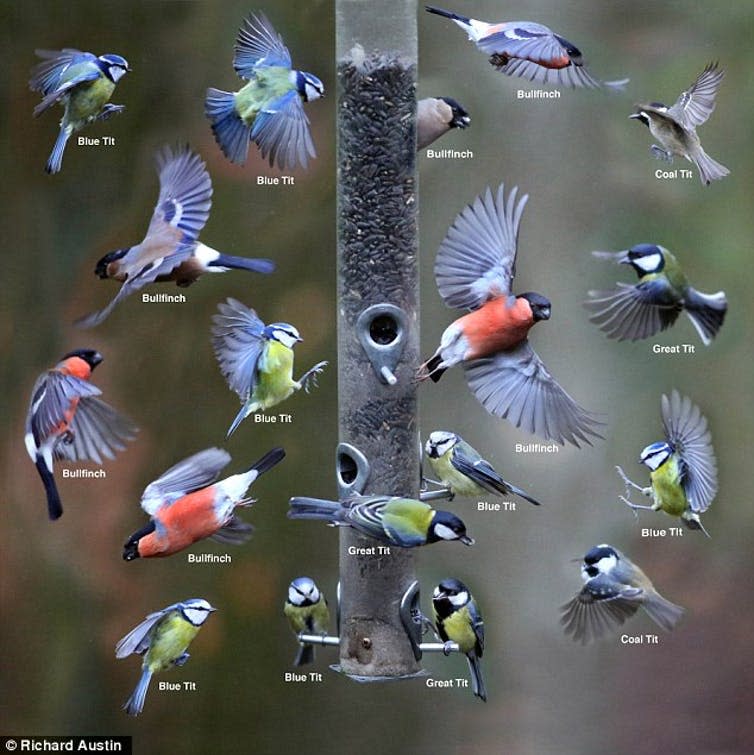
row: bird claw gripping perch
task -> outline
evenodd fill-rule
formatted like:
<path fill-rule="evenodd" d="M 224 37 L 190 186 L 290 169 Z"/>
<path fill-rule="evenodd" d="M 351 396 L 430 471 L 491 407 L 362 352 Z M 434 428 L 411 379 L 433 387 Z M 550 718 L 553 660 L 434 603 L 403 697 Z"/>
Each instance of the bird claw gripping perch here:
<path fill-rule="evenodd" d="M 329 363 L 326 361 L 321 361 L 304 373 L 298 381 L 307 394 L 312 387 L 317 387 L 318 385 L 317 379 L 319 375 Z"/>
<path fill-rule="evenodd" d="M 666 162 L 670 164 L 673 163 L 673 155 L 669 152 L 657 145 L 653 144 L 650 149 L 651 153 L 657 159 Z"/>

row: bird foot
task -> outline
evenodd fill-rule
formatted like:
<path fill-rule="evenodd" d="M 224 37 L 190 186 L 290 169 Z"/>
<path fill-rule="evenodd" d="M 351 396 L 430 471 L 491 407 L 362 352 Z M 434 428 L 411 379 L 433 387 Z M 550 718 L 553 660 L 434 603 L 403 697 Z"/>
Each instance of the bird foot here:
<path fill-rule="evenodd" d="M 108 119 L 114 115 L 121 113 L 125 110 L 125 105 L 119 105 L 108 103 L 103 108 L 97 117 L 97 121 L 103 121 Z"/>
<path fill-rule="evenodd" d="M 657 159 L 665 162 L 672 163 L 673 161 L 673 154 L 657 145 L 652 145 L 651 150 L 652 155 Z"/>
<path fill-rule="evenodd" d="M 326 361 L 322 361 L 317 364 L 304 373 L 298 381 L 301 387 L 308 393 L 313 385 L 315 387 L 318 385 L 317 380 L 318 375 L 319 375 L 329 363 Z"/>
<path fill-rule="evenodd" d="M 453 644 L 451 641 L 446 641 L 443 646 L 443 653 L 445 656 L 449 656 L 452 652 L 454 642 Z"/>
<path fill-rule="evenodd" d="M 185 651 L 182 655 L 175 659 L 174 665 L 179 667 L 184 665 L 190 659 L 190 654 Z"/>

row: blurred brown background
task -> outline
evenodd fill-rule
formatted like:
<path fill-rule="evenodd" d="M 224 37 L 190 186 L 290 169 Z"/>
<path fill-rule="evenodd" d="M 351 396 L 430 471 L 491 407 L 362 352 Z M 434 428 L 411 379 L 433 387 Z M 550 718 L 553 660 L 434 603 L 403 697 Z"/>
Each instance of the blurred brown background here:
<path fill-rule="evenodd" d="M 464 500 L 451 504 L 479 540 L 473 549 L 439 544 L 416 555 L 426 611 L 433 584 L 454 575 L 471 585 L 486 620 L 488 705 L 461 690 L 429 690 L 421 683 L 357 685 L 327 670 L 336 653 L 320 649 L 316 669 L 326 674 L 322 685 L 283 683 L 296 649 L 280 610 L 291 578 L 310 574 L 334 600 L 338 534 L 323 526 L 284 519 L 290 494 L 332 496 L 337 420 L 335 370 L 327 370 L 313 394 L 293 397 L 282 409 L 295 415 L 292 426 L 244 424 L 227 445 L 237 472 L 274 445 L 284 445 L 288 459 L 253 487 L 259 502 L 242 516 L 258 530 L 227 566 L 188 565 L 185 556 L 127 564 L 120 559 L 121 543 L 146 520 L 137 503 L 145 485 L 182 457 L 218 444 L 239 405 L 218 371 L 209 343 L 209 321 L 219 301 L 231 295 L 256 308 L 265 321 L 288 320 L 306 339 L 295 352 L 299 372 L 321 359 L 335 360 L 334 5 L 330 2 L 281 2 L 264 7 L 300 67 L 322 77 L 328 97 L 307 107 L 319 156 L 292 187 L 257 187 L 256 175 L 273 173 L 252 149 L 244 169 L 227 163 L 215 144 L 202 108 L 206 87 L 238 89 L 231 63 L 233 40 L 249 5 L 241 2 L 40 2 L 33 5 L 5 2 L 0 7 L 7 39 L 0 142 L 5 246 L 0 319 L 3 501 L 2 594 L 2 717 L 4 734 L 133 734 L 135 753 L 271 753 L 297 748 L 313 752 L 571 753 L 752 752 L 752 514 L 749 464 L 752 430 L 750 248 L 754 230 L 751 139 L 754 90 L 750 52 L 754 7 L 749 3 L 627 2 L 461 1 L 452 9 L 487 21 L 526 19 L 547 24 L 581 48 L 597 78 L 632 77 L 625 94 L 565 91 L 559 100 L 516 101 L 522 81 L 499 76 L 453 23 L 421 13 L 419 96 L 453 95 L 472 113 L 472 126 L 436 146 L 474 150 L 473 161 L 420 160 L 423 350 L 430 354 L 454 314 L 442 305 L 431 277 L 435 250 L 456 214 L 483 188 L 504 181 L 531 194 L 522 225 L 516 291 L 537 290 L 552 298 L 553 318 L 533 331 L 532 341 L 554 375 L 586 407 L 605 414 L 606 441 L 544 457 L 513 454 L 513 443 L 537 440 L 485 414 L 457 373 L 421 390 L 423 436 L 435 429 L 455 429 L 511 479 L 545 503 L 538 511 L 522 502 L 513 514 L 481 514 Z M 74 331 L 71 320 L 107 302 L 117 288 L 91 274 L 101 254 L 141 240 L 157 195 L 153 153 L 162 144 L 188 141 L 206 160 L 214 185 L 213 210 L 201 239 L 230 254 L 274 257 L 279 273 L 268 278 L 238 272 L 205 278 L 187 291 L 187 304 L 143 304 L 133 295 L 93 332 Z M 46 520 L 42 487 L 23 446 L 23 423 L 33 379 L 69 349 L 94 346 L 106 357 L 94 376 L 107 401 L 136 420 L 142 432 L 99 481 L 58 480 L 66 512 L 55 525 Z M 682 539 L 642 540 L 639 528 L 673 526 L 665 515 L 644 513 L 638 523 L 616 497 L 624 490 L 613 468 L 620 463 L 637 482 L 648 478 L 636 461 L 643 446 L 661 438 L 659 396 L 675 387 L 695 401 L 709 419 L 719 463 L 720 493 L 703 521 L 713 538 L 687 532 Z M 730 315 L 717 341 L 705 349 L 684 315 L 668 333 L 637 344 L 608 342 L 580 306 L 588 290 L 631 280 L 631 271 L 591 259 L 591 249 L 622 249 L 646 240 L 676 251 L 692 283 L 703 292 L 727 291 Z M 557 608 L 581 585 L 575 558 L 600 541 L 622 548 L 646 570 L 662 593 L 688 610 L 677 630 L 653 647 L 623 647 L 615 637 L 584 649 L 561 635 Z M 65 47 L 124 54 L 133 68 L 113 97 L 127 112 L 83 133 L 116 136 L 116 148 L 68 147 L 61 174 L 47 177 L 42 170 L 56 135 L 59 110 L 31 119 L 38 97 L 26 88 L 35 48 Z M 673 101 L 711 59 L 728 69 L 714 115 L 699 131 L 707 152 L 731 169 L 731 176 L 707 188 L 693 181 L 656 181 L 648 130 L 626 119 L 638 99 Z M 146 613 L 194 595 L 220 607 L 193 645 L 190 665 L 161 679 L 198 681 L 195 693 L 150 692 L 143 716 L 132 721 L 119 709 L 139 677 L 138 658 L 115 662 L 114 643 Z M 424 664 L 438 679 L 466 675 L 465 660 L 432 656 Z M 694 356 L 654 356 L 651 344 L 695 343 Z M 656 631 L 642 614 L 629 625 L 630 634 Z M 226 552 L 224 547 L 204 542 L 192 552 Z M 165 284 L 149 292 L 177 293 Z"/>

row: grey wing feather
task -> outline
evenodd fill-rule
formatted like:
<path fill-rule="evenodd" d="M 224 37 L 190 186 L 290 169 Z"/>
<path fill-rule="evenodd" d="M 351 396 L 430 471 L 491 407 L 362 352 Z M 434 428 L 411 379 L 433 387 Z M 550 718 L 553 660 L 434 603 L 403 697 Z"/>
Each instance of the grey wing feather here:
<path fill-rule="evenodd" d="M 81 60 L 85 60 L 85 53 L 77 49 L 71 48 L 66 48 L 62 50 L 47 50 L 37 49 L 34 53 L 43 60 L 32 69 L 32 77 L 28 84 L 32 91 L 39 91 L 46 95 L 57 89 L 62 74 L 72 63 L 74 58 L 81 56 Z"/>
<path fill-rule="evenodd" d="M 258 377 L 258 365 L 266 344 L 263 334 L 265 325 L 253 310 L 234 299 L 228 298 L 227 303 L 221 303 L 218 307 L 220 314 L 213 316 L 212 341 L 214 351 L 221 370 L 231 389 L 237 393 L 242 401 L 246 401 L 256 385 Z"/>
<path fill-rule="evenodd" d="M 259 147 L 263 158 L 268 158 L 271 166 L 276 164 L 283 170 L 295 168 L 298 162 L 305 170 L 308 165 L 308 157 L 316 157 L 316 153 L 309 129 L 309 120 L 304 110 L 303 103 L 298 92 L 294 89 L 283 95 L 266 106 L 256 118 L 250 137 Z"/>
<path fill-rule="evenodd" d="M 504 184 L 500 184 L 494 197 L 490 188 L 480 195 L 457 216 L 440 246 L 434 268 L 435 277 L 440 294 L 448 307 L 476 309 L 492 297 L 510 293 L 511 283 L 514 276 L 518 233 L 522 214 L 528 198 L 526 194 L 517 201 L 518 186 L 513 188 L 506 201 Z"/>
<path fill-rule="evenodd" d="M 529 60 L 514 57 L 502 65 L 498 65 L 493 58 L 490 62 L 502 73 L 510 76 L 523 78 L 529 81 L 536 82 L 555 87 L 584 88 L 598 88 L 603 85 L 620 90 L 628 80 L 623 80 L 616 82 L 601 82 L 592 76 L 584 66 L 569 65 L 563 68 L 550 68 L 539 65 Z"/>
<path fill-rule="evenodd" d="M 51 370 L 39 377 L 33 388 L 29 414 L 27 418 L 26 433 L 31 432 L 37 445 L 62 423 L 66 420 L 66 413 L 70 410 L 72 401 L 83 397 L 101 395 L 101 390 L 89 382 L 55 370 Z"/>
<path fill-rule="evenodd" d="M 483 655 L 485 639 L 484 623 L 482 617 L 474 600 L 471 600 L 468 605 L 469 614 L 471 619 L 472 625 L 476 638 L 476 651 L 477 657 L 481 658 Z"/>
<path fill-rule="evenodd" d="M 227 452 L 218 448 L 210 448 L 201 451 L 181 461 L 170 468 L 145 488 L 141 501 L 142 508 L 150 515 L 154 515 L 159 507 L 165 503 L 170 503 L 191 492 L 206 487 L 216 481 L 223 468 L 230 462 L 231 458 Z"/>
<path fill-rule="evenodd" d="M 349 507 L 345 519 L 361 532 L 382 541 L 388 540 L 383 524 L 382 513 L 386 505 L 392 498 L 379 495 L 379 497 L 355 498 L 352 506 Z"/>
<path fill-rule="evenodd" d="M 102 464 L 102 457 L 113 459 L 116 453 L 125 449 L 125 443 L 134 439 L 139 429 L 130 419 L 119 413 L 108 404 L 95 396 L 86 396 L 80 400 L 70 424 L 71 441 L 57 444 L 55 451 L 55 457 L 75 461 L 90 460 L 98 464 Z"/>
<path fill-rule="evenodd" d="M 165 616 L 170 612 L 178 608 L 180 604 L 176 603 L 169 606 L 159 611 L 149 614 L 144 620 L 121 639 L 116 646 L 116 658 L 123 658 L 133 653 L 142 654 L 149 648 L 150 640 L 150 632 L 155 625 Z"/>
<path fill-rule="evenodd" d="M 224 526 L 209 537 L 214 541 L 222 544 L 231 545 L 239 545 L 248 541 L 253 535 L 254 527 L 238 517 L 234 515 Z"/>
<path fill-rule="evenodd" d="M 579 447 L 579 440 L 591 444 L 589 435 L 601 437 L 595 428 L 602 424 L 590 413 L 577 404 L 553 378 L 528 342 L 524 342 L 514 349 L 498 353 L 493 357 L 468 361 L 463 363 L 467 381 L 473 393 L 491 414 L 506 418 L 516 426 L 561 444 L 567 441 Z"/>
<path fill-rule="evenodd" d="M 682 93 L 674 105 L 668 110 L 669 114 L 688 128 L 693 128 L 704 123 L 710 117 L 715 107 L 715 98 L 725 73 L 724 69 L 720 69 L 717 63 L 709 63 L 690 88 Z"/>
<path fill-rule="evenodd" d="M 664 429 L 667 441 L 674 447 L 682 462 L 682 483 L 690 508 L 697 513 L 703 512 L 708 508 L 715 496 L 718 488 L 716 460 L 707 421 L 697 406 L 687 397 L 683 397 L 674 389 L 669 397 L 663 394 L 661 403 Z"/>
<path fill-rule="evenodd" d="M 612 291 L 590 291 L 591 300 L 584 302 L 584 306 L 593 313 L 589 319 L 593 322 L 610 337 L 620 341 L 627 340 L 633 341 L 646 338 L 671 326 L 676 320 L 682 310 L 681 302 L 674 295 L 669 285 L 661 280 L 652 280 L 633 285 L 621 283 Z"/>
<path fill-rule="evenodd" d="M 477 455 L 476 458 L 464 450 L 459 442 L 451 453 L 451 464 L 462 474 L 470 478 L 486 490 L 495 493 L 508 493 L 510 489 L 505 481 L 486 460 Z"/>

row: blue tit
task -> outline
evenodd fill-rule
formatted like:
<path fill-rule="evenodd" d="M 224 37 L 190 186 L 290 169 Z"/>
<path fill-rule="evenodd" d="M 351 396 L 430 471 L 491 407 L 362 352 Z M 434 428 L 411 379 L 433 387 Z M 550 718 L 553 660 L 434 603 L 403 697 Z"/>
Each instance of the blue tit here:
<path fill-rule="evenodd" d="M 327 602 L 324 595 L 318 588 L 314 581 L 308 577 L 300 577 L 293 580 L 288 587 L 288 595 L 284 607 L 284 613 L 294 634 L 314 634 L 327 635 L 330 623 L 330 616 Z M 297 667 L 313 663 L 315 656 L 314 646 L 308 643 L 301 643 L 293 665 Z"/>
<path fill-rule="evenodd" d="M 459 214 L 445 236 L 437 255 L 434 271 L 439 292 L 447 306 L 471 311 L 459 317 L 444 330 L 438 349 L 418 369 L 415 379 L 438 381 L 447 369 L 461 364 L 470 389 L 490 414 L 508 419 L 516 426 L 561 444 L 568 442 L 578 446 L 581 441 L 591 443 L 589 436 L 601 437 L 596 429 L 601 423 L 570 396 L 549 372 L 529 341 L 529 331 L 539 322 L 551 319 L 551 302 L 544 296 L 533 291 L 514 295 L 512 288 L 516 267 L 519 227 L 528 196 L 518 197 L 518 186 L 507 194 L 502 183 L 494 194 L 489 188 Z"/>
<path fill-rule="evenodd" d="M 467 111 L 455 100 L 449 97 L 436 97 L 421 99 L 417 104 L 417 150 L 422 150 L 453 128 L 465 129 L 470 125 L 471 119 Z"/>
<path fill-rule="evenodd" d="M 708 186 L 712 181 L 721 179 L 730 173 L 729 169 L 711 158 L 703 149 L 696 131 L 696 127 L 706 122 L 714 110 L 716 96 L 725 74 L 724 70 L 719 68 L 717 63 L 709 63 L 688 90 L 683 91 L 676 102 L 670 108 L 659 102 L 636 105 L 636 112 L 628 117 L 638 120 L 647 125 L 652 136 L 659 141 L 661 145 L 652 145 L 651 152 L 657 158 L 671 163 L 675 155 L 683 157 L 697 167 L 701 182 Z"/>
<path fill-rule="evenodd" d="M 690 285 L 675 256 L 667 249 L 658 245 L 644 243 L 620 252 L 592 252 L 595 257 L 631 265 L 639 277 L 637 285 L 619 283 L 613 291 L 589 291 L 592 300 L 585 302 L 585 307 L 595 313 L 589 318 L 612 338 L 633 341 L 649 337 L 673 325 L 682 310 L 686 312 L 704 344 L 709 345 L 722 326 L 727 310 L 727 301 L 724 291 L 704 295 Z"/>
<path fill-rule="evenodd" d="M 61 169 L 64 150 L 71 135 L 93 122 L 105 119 L 124 110 L 125 106 L 108 103 L 117 83 L 130 69 L 127 61 L 122 56 L 115 54 L 104 54 L 100 56 L 70 48 L 58 51 L 36 50 L 36 55 L 44 60 L 32 70 L 32 77 L 29 82 L 30 90 L 42 92 L 43 100 L 34 108 L 34 117 L 39 116 L 55 103 L 60 101 L 64 108 L 64 113 L 60 123 L 60 131 L 45 169 L 48 174 L 58 173 Z"/>
<path fill-rule="evenodd" d="M 324 95 L 323 83 L 312 74 L 292 69 L 291 56 L 281 37 L 263 13 L 249 15 L 244 21 L 235 44 L 233 65 L 239 76 L 248 82 L 236 93 L 210 88 L 206 93 L 205 114 L 210 119 L 215 139 L 229 161 L 243 165 L 247 157 L 249 141 L 254 141 L 260 149 L 263 158 L 269 157 L 270 166 L 276 165 L 282 170 L 295 168 L 297 164 L 307 169 L 308 158 L 316 155 L 309 129 L 309 121 L 302 104 L 317 99 Z"/>
<path fill-rule="evenodd" d="M 490 493 L 503 496 L 515 494 L 536 505 L 541 504 L 523 490 L 505 480 L 495 470 L 475 449 L 456 434 L 448 431 L 436 431 L 431 433 L 425 445 L 425 451 L 431 467 L 439 477 L 442 484 L 446 486 L 452 495 L 475 498 Z"/>
<path fill-rule="evenodd" d="M 584 585 L 571 601 L 561 607 L 562 616 L 560 620 L 566 634 L 572 636 L 574 640 L 585 644 L 620 626 L 642 608 L 656 624 L 666 631 L 673 630 L 685 610 L 661 596 L 643 571 L 620 551 L 607 544 L 602 544 L 591 548 L 584 557 L 581 567 L 581 574 Z"/>
<path fill-rule="evenodd" d="M 480 663 L 484 648 L 484 623 L 475 601 L 466 585 L 457 579 L 452 578 L 441 581 L 434 590 L 432 602 L 434 622 L 440 638 L 445 642 L 455 642 L 466 656 L 471 676 L 473 694 L 486 702 L 487 695 Z"/>
<path fill-rule="evenodd" d="M 599 81 L 587 69 L 580 49 L 566 39 L 543 24 L 527 21 L 517 21 L 490 23 L 470 18 L 434 6 L 425 6 L 425 11 L 450 19 L 465 32 L 481 52 L 488 56 L 489 63 L 497 70 L 507 76 L 520 77 L 554 87 L 623 89 L 629 78 L 613 81 Z"/>
<path fill-rule="evenodd" d="M 129 715 L 136 716 L 141 713 L 152 674 L 168 670 L 174 666 L 183 666 L 190 657 L 186 650 L 207 618 L 216 609 L 203 599 L 193 598 L 167 606 L 161 610 L 148 615 L 143 621 L 120 640 L 116 646 L 116 658 L 121 659 L 133 653 L 143 656 L 142 674 L 134 691 L 123 707 Z"/>
<path fill-rule="evenodd" d="M 350 526 L 362 534 L 388 544 L 406 548 L 417 547 L 437 542 L 458 540 L 466 545 L 474 545 L 474 540 L 467 535 L 465 524 L 451 512 L 435 510 L 428 504 L 414 499 L 384 496 L 355 496 L 345 501 L 340 502 L 304 497 L 291 498 L 289 504 L 288 519 L 326 520 L 333 526 Z"/>
<path fill-rule="evenodd" d="M 295 327 L 286 323 L 275 323 L 265 326 L 254 311 L 231 297 L 219 305 L 220 314 L 213 317 L 212 338 L 213 347 L 222 372 L 232 390 L 238 394 L 243 405 L 228 430 L 227 437 L 231 435 L 242 421 L 251 413 L 268 409 L 287 399 L 292 393 L 303 388 L 307 393 L 326 365 L 326 361 L 319 362 L 295 381 L 292 376 L 295 343 L 303 340 Z"/>
<path fill-rule="evenodd" d="M 125 297 L 153 282 L 174 281 L 181 287 L 189 286 L 204 273 L 226 272 L 231 269 L 240 269 L 266 274 L 273 272 L 276 267 L 271 260 L 237 257 L 221 253 L 201 243 L 198 237 L 209 217 L 213 189 L 205 164 L 188 146 L 175 150 L 165 146 L 157 155 L 156 160 L 160 186 L 159 196 L 145 237 L 139 244 L 110 252 L 99 260 L 94 273 L 101 279 L 113 279 L 123 283 L 118 293 L 105 308 L 77 320 L 76 325 L 83 328 L 93 327 L 102 322 Z"/>
<path fill-rule="evenodd" d="M 652 506 L 643 506 L 633 503 L 624 496 L 620 499 L 634 510 L 641 509 L 664 512 L 673 517 L 679 517 L 689 529 L 700 530 L 709 537 L 701 522 L 699 515 L 708 509 L 718 490 L 717 465 L 706 418 L 688 397 L 683 397 L 674 389 L 669 397 L 663 395 L 661 401 L 662 418 L 665 440 L 650 444 L 641 451 L 640 461 L 650 469 L 650 486 L 642 487 L 631 481 L 620 467 L 616 467 L 626 485 L 653 499 Z"/>

